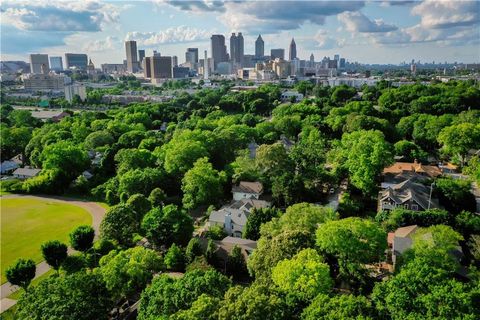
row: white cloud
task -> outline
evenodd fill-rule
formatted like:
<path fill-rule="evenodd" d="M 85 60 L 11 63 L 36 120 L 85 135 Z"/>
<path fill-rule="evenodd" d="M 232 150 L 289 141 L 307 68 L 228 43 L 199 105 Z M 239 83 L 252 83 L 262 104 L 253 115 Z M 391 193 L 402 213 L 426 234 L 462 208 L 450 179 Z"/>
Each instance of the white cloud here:
<path fill-rule="evenodd" d="M 120 48 L 120 41 L 121 40 L 116 37 L 107 36 L 104 40 L 96 40 L 88 42 L 83 46 L 83 50 L 84 50 L 90 53 L 91 52 L 102 52 L 102 51 L 118 49 Z"/>
<path fill-rule="evenodd" d="M 474 24 L 478 24 L 480 21 L 480 2 L 476 1 L 459 1 L 445 0 L 441 1 L 437 0 L 427 0 L 413 7 L 411 11 L 412 15 L 417 15 L 421 17 L 421 21 L 420 23 L 423 27 L 430 28 L 447 28 L 461 26 L 470 26 Z"/>
<path fill-rule="evenodd" d="M 155 32 L 129 32 L 126 36 L 125 40 L 136 40 L 140 46 L 141 45 L 149 47 L 154 46 L 161 44 L 168 44 L 186 42 L 190 42 L 209 39 L 213 31 L 211 30 L 205 30 L 183 26 L 178 27 L 172 27 L 167 29 L 163 31 Z"/>
<path fill-rule="evenodd" d="M 393 25 L 387 24 L 381 20 L 371 20 L 362 13 L 360 12 L 345 12 L 338 15 L 338 20 L 342 22 L 345 26 L 346 30 L 352 32 L 370 33 L 385 32 L 389 32 L 397 29 L 397 27 Z"/>

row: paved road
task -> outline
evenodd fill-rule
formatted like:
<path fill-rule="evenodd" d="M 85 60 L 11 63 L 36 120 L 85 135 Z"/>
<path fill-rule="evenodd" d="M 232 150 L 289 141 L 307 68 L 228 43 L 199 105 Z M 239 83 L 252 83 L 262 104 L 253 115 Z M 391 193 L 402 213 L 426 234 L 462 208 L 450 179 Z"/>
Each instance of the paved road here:
<path fill-rule="evenodd" d="M 5 195 L 0 198 L 29 198 L 45 200 L 46 199 L 53 201 L 64 202 L 84 208 L 92 215 L 92 227 L 94 228 L 97 239 L 98 237 L 100 225 L 106 210 L 98 204 L 94 202 L 85 201 L 76 199 L 54 196 L 42 196 L 20 195 Z M 16 300 L 7 299 L 8 296 L 19 289 L 19 287 L 13 286 L 8 282 L 1 285 L 1 307 L 0 312 L 5 311 L 16 303 L 11 302 Z M 37 278 L 49 271 L 51 267 L 44 261 L 37 264 L 35 278 Z M 69 247 L 69 254 L 75 251 Z"/>

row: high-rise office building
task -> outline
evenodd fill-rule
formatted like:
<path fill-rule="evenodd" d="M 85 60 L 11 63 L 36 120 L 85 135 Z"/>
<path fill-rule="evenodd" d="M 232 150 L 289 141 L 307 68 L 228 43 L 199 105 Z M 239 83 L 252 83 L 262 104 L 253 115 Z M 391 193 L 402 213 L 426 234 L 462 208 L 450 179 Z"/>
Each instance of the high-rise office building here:
<path fill-rule="evenodd" d="M 292 39 L 289 48 L 289 60 L 291 61 L 297 58 L 297 55 L 296 44 L 293 38 Z"/>
<path fill-rule="evenodd" d="M 204 62 L 203 67 L 204 79 L 208 79 L 209 77 L 209 67 L 207 55 L 207 50 L 205 50 L 204 53 Z"/>
<path fill-rule="evenodd" d="M 236 36 L 233 32 L 230 38 L 230 58 L 233 64 L 238 66 L 241 67 L 242 65 L 244 53 L 244 39 L 242 33 L 238 33 Z"/>
<path fill-rule="evenodd" d="M 137 47 L 137 45 L 136 41 L 130 40 L 132 41 L 126 41 L 125 43 L 127 66 L 127 71 L 131 73 L 134 73 L 138 71 Z"/>
<path fill-rule="evenodd" d="M 339 63 L 339 68 L 341 69 L 345 69 L 346 65 L 346 63 L 345 58 L 340 58 Z"/>
<path fill-rule="evenodd" d="M 334 60 L 339 61 L 340 57 L 339 54 L 335 54 L 334 56 Z"/>
<path fill-rule="evenodd" d="M 46 54 L 30 54 L 30 67 L 31 73 L 36 74 L 45 74 L 49 72 L 49 62 L 48 55 Z"/>
<path fill-rule="evenodd" d="M 151 59 L 153 58 L 149 57 L 145 57 L 142 64 L 142 67 L 144 71 L 144 77 L 147 78 L 151 78 Z"/>
<path fill-rule="evenodd" d="M 57 56 L 53 57 L 50 57 L 50 69 L 56 71 L 62 71 L 63 69 L 63 61 L 61 56 Z"/>
<path fill-rule="evenodd" d="M 225 42 L 225 37 L 222 35 L 212 35 L 211 40 L 211 50 L 212 54 L 211 54 L 214 61 L 214 68 L 216 69 L 217 64 L 221 62 L 225 62 L 228 61 L 228 57 Z"/>
<path fill-rule="evenodd" d="M 172 56 L 172 67 L 177 67 L 178 65 L 178 57 L 176 56 Z"/>
<path fill-rule="evenodd" d="M 166 56 L 152 56 L 150 62 L 151 74 L 151 78 L 154 79 L 168 79 L 172 78 L 172 57 Z"/>
<path fill-rule="evenodd" d="M 262 58 L 264 55 L 264 41 L 261 36 L 260 34 L 255 42 L 255 57 L 258 58 Z"/>
<path fill-rule="evenodd" d="M 190 62 L 192 64 L 198 63 L 199 56 L 198 55 L 198 48 L 187 48 L 187 50 L 185 56 L 185 60 L 186 62 Z"/>
<path fill-rule="evenodd" d="M 284 60 L 285 58 L 285 50 L 283 49 L 271 49 L 271 60 L 274 60 L 278 58 Z"/>
<path fill-rule="evenodd" d="M 310 63 L 310 67 L 313 67 L 315 64 L 315 60 L 314 55 L 315 54 L 311 53 L 309 61 Z"/>
<path fill-rule="evenodd" d="M 139 51 L 138 49 L 138 59 L 139 65 L 142 65 L 142 62 L 145 57 L 145 51 L 144 49 L 140 49 Z"/>
<path fill-rule="evenodd" d="M 88 58 L 86 54 L 82 54 L 66 53 L 65 56 L 66 69 L 73 68 L 79 69 L 83 70 L 86 70 L 88 63 Z"/>

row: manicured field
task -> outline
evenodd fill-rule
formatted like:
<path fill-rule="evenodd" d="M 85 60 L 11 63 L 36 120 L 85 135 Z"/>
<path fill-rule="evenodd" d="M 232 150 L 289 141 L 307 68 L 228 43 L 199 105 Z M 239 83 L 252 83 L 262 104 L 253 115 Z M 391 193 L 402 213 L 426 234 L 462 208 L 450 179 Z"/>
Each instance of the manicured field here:
<path fill-rule="evenodd" d="M 85 224 L 91 225 L 92 218 L 89 212 L 82 208 L 72 205 L 56 201 L 26 198 L 1 198 L 1 237 L 0 241 L 1 255 L 1 283 L 6 282 L 5 274 L 5 269 L 14 262 L 17 258 L 31 258 L 37 263 L 43 260 L 40 249 L 40 245 L 46 241 L 51 240 L 59 240 L 68 244 L 68 234 L 77 226 Z"/>

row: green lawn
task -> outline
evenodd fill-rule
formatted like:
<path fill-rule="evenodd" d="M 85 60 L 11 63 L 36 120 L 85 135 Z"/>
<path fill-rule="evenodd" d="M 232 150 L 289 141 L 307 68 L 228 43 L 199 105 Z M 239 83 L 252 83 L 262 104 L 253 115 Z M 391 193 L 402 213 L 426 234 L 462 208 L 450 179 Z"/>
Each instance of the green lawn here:
<path fill-rule="evenodd" d="M 68 235 L 75 227 L 83 224 L 87 224 L 91 225 L 92 221 L 91 215 L 85 209 L 72 205 L 56 201 L 24 198 L 3 198 L 1 200 L 1 237 L 0 241 L 1 257 L 1 283 L 7 282 L 4 273 L 6 268 L 10 265 L 18 258 L 31 258 L 37 263 L 43 260 L 41 254 L 40 245 L 46 241 L 51 240 L 59 240 L 68 244 Z"/>

